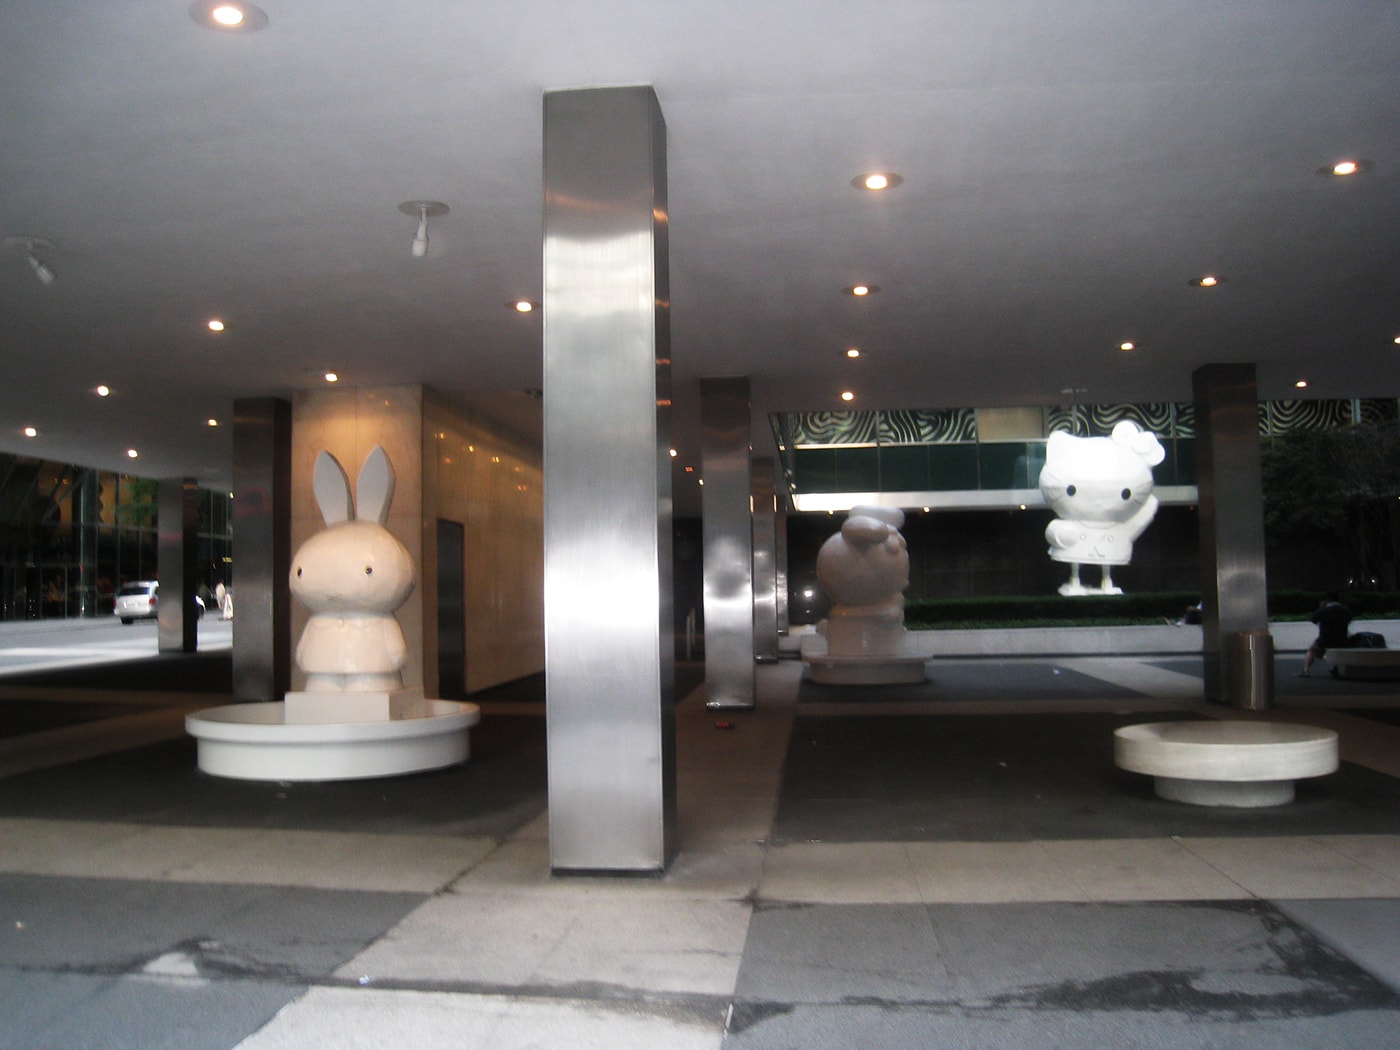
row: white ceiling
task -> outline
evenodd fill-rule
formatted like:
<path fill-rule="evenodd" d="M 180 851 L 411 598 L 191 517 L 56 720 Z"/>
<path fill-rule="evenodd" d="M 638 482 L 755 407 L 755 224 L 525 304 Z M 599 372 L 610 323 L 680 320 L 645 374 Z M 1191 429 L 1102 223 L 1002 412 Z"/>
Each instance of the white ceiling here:
<path fill-rule="evenodd" d="M 241 396 L 289 395 L 333 368 L 351 385 L 422 382 L 537 431 L 541 374 L 539 318 L 507 310 L 508 299 L 541 297 L 541 111 L 546 90 L 652 83 L 668 123 L 673 354 L 680 458 L 697 462 L 695 380 L 702 375 L 751 375 L 758 437 L 767 411 L 840 408 L 839 391 L 855 390 L 854 408 L 1059 404 L 1067 387 L 1089 402 L 1190 399 L 1190 372 L 1204 362 L 1257 361 L 1262 398 L 1294 396 L 1294 379 L 1309 379 L 1308 397 L 1400 395 L 1400 6 L 1389 0 L 921 0 L 857 4 L 809 0 L 398 0 L 394 3 L 263 0 L 269 23 L 258 33 L 221 34 L 195 24 L 187 0 L 8 0 L 0 12 L 0 233 L 45 237 L 55 283 L 41 286 L 17 250 L 0 252 L 0 450 L 223 485 L 230 475 L 229 427 L 207 428 Z M 409 256 L 414 220 L 397 209 L 410 199 L 441 199 L 452 213 L 432 223 L 428 258 Z M 851 177 L 870 169 L 900 172 L 906 183 L 880 196 L 852 189 Z M 1318 176 L 1318 169 L 1346 156 L 1372 160 L 1374 168 L 1348 180 Z M 1217 290 L 1192 289 L 1187 279 L 1210 271 L 1227 275 Z M 860 280 L 883 288 L 864 302 L 839 291 Z M 202 327 L 214 315 L 231 325 L 217 337 Z"/>

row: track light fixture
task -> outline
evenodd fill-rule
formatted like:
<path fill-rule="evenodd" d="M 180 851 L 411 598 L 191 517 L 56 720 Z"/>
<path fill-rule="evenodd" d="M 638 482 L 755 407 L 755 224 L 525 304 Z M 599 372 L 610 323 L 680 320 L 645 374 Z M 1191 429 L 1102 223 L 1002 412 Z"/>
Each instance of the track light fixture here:
<path fill-rule="evenodd" d="M 38 280 L 47 287 L 55 281 L 56 274 L 36 253 L 48 254 L 55 250 L 53 243 L 44 238 L 27 235 L 8 235 L 2 240 L 5 248 L 23 252 L 27 262 Z"/>
<path fill-rule="evenodd" d="M 414 200 L 401 203 L 397 210 L 418 217 L 418 224 L 411 245 L 411 255 L 416 258 L 421 258 L 427 255 L 429 239 L 428 234 L 428 218 L 448 214 L 450 208 L 440 201 Z"/>

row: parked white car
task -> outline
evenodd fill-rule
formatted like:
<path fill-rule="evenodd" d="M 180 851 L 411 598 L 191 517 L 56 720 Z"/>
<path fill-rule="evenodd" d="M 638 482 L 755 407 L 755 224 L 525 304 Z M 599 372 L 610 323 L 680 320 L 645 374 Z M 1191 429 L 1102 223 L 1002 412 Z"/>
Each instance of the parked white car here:
<path fill-rule="evenodd" d="M 138 581 L 121 585 L 115 594 L 114 613 L 120 620 L 122 624 L 128 625 L 139 619 L 155 619 L 158 615 L 158 597 L 159 585 L 157 581 Z M 205 611 L 203 600 L 196 596 L 196 619 L 201 619 Z"/>

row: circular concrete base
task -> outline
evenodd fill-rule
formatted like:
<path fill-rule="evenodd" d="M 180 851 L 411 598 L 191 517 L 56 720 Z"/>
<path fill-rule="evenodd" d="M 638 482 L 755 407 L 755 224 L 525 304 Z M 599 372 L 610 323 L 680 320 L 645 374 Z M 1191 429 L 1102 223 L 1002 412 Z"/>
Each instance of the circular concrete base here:
<path fill-rule="evenodd" d="M 308 724 L 285 724 L 283 703 L 244 703 L 208 709 L 186 716 L 186 730 L 197 739 L 199 770 L 216 776 L 258 781 L 331 781 L 392 776 L 460 764 L 469 757 L 468 729 L 480 721 L 480 710 L 475 704 L 429 699 L 427 717 L 375 722 Z"/>
<path fill-rule="evenodd" d="M 810 681 L 820 684 L 885 685 L 924 683 L 926 679 L 925 658 L 892 656 L 888 657 L 815 657 L 803 657 L 810 670 Z"/>
<path fill-rule="evenodd" d="M 1115 732 L 1114 761 L 1120 768 L 1153 776 L 1156 793 L 1162 798 L 1198 805 L 1249 808 L 1284 804 L 1293 800 L 1295 779 L 1325 775 L 1338 769 L 1338 740 L 1335 731 L 1308 726 L 1250 721 L 1155 722 L 1123 727 Z"/>

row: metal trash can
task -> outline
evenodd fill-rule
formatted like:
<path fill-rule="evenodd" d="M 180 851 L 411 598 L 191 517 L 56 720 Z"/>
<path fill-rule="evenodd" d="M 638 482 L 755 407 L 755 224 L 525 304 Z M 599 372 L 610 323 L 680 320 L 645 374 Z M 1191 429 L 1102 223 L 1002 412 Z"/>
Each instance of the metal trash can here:
<path fill-rule="evenodd" d="M 1272 635 L 1266 630 L 1232 632 L 1226 637 L 1225 690 L 1227 703 L 1234 707 L 1253 710 L 1265 710 L 1272 706 L 1274 695 L 1274 653 Z"/>

